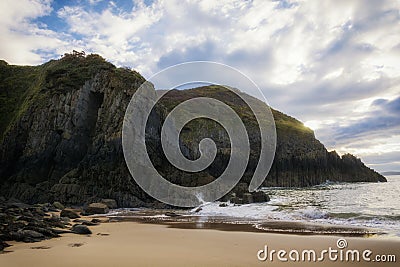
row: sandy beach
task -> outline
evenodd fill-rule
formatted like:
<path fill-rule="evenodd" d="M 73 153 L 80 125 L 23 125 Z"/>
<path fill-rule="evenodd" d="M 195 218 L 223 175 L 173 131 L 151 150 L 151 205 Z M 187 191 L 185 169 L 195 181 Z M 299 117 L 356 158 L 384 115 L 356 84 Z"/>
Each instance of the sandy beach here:
<path fill-rule="evenodd" d="M 288 252 L 294 249 L 301 251 L 305 249 L 313 249 L 318 252 L 329 247 L 337 249 L 337 240 L 344 237 L 328 236 L 308 236 L 232 231 L 225 231 L 205 229 L 187 229 L 171 228 L 166 225 L 130 222 L 112 222 L 90 227 L 93 232 L 92 236 L 65 234 L 61 237 L 36 243 L 25 243 L 11 242 L 12 246 L 6 249 L 4 253 L 0 255 L 0 266 L 14 267 L 27 266 L 33 267 L 38 266 L 64 267 L 69 266 L 101 267 L 120 266 L 249 266 L 371 266 L 399 266 L 395 263 L 369 262 L 349 262 L 331 261 L 326 257 L 323 262 L 281 262 L 277 259 L 263 261 L 257 260 L 257 252 L 267 245 L 270 251 L 283 249 Z M 357 249 L 361 251 L 368 249 L 373 252 L 371 259 L 377 254 L 391 254 L 396 255 L 396 260 L 400 259 L 400 239 L 346 237 L 347 249 Z"/>

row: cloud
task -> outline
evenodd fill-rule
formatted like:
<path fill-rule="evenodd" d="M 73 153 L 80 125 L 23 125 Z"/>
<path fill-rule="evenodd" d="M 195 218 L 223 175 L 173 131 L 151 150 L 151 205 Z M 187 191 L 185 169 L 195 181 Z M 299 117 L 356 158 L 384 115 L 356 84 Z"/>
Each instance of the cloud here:
<path fill-rule="evenodd" d="M 130 66 L 148 77 L 168 66 L 190 60 L 210 60 L 228 64 L 242 71 L 258 84 L 272 106 L 317 127 L 316 134 L 327 146 L 342 151 L 346 149 L 359 155 L 368 156 L 363 148 L 371 148 L 370 154 L 380 148 L 390 152 L 400 133 L 398 128 L 399 116 L 398 93 L 400 89 L 400 36 L 397 31 L 400 20 L 400 4 L 396 1 L 353 1 L 339 0 L 325 1 L 285 0 L 271 1 L 253 0 L 214 1 L 210 0 L 162 1 L 106 1 L 96 0 L 68 2 L 62 6 L 58 1 L 3 1 L 0 15 L 1 33 L 0 56 L 10 62 L 20 64 L 37 64 L 74 49 L 101 54 L 118 66 Z M 376 142 L 385 142 L 385 146 L 375 146 Z M 360 146 L 362 139 L 369 141 Z"/>
<path fill-rule="evenodd" d="M 48 15 L 52 12 L 51 1 L 29 1 L 25 0 L 17 1 L 9 1 L 7 0 L 0 3 L 0 23 L 2 26 L 0 29 L 0 57 L 14 64 L 37 64 L 43 62 L 47 55 L 53 56 L 65 43 L 60 38 L 60 34 L 41 26 L 37 23 L 32 23 L 32 20 L 39 17 Z"/>
<path fill-rule="evenodd" d="M 381 135 L 387 135 L 388 133 L 392 133 L 391 130 L 395 130 L 395 132 L 400 133 L 400 96 L 398 96 L 391 100 L 380 98 L 372 101 L 370 111 L 364 112 L 362 118 L 353 120 L 347 125 L 331 129 L 333 135 L 330 139 L 337 141 L 353 139 L 370 135 L 373 133 L 381 133 Z"/>
<path fill-rule="evenodd" d="M 341 153 L 350 152 L 362 158 L 366 163 L 380 171 L 391 170 L 400 170 L 400 118 L 399 114 L 400 108 L 400 95 L 392 99 L 386 99 L 380 98 L 371 100 L 368 111 L 362 113 L 362 117 L 350 120 L 343 120 L 343 123 L 337 122 L 325 125 L 320 132 L 320 138 L 326 141 L 329 148 L 338 150 Z"/>

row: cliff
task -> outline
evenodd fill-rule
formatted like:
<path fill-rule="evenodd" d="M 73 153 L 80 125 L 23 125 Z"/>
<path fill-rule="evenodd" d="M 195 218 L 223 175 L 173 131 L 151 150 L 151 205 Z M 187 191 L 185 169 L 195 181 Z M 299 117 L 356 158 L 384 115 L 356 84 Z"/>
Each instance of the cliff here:
<path fill-rule="evenodd" d="M 153 200 L 139 188 L 129 174 L 123 156 L 121 142 L 121 128 L 126 107 L 136 90 L 145 80 L 139 73 L 123 68 L 117 68 L 97 55 L 78 54 L 67 54 L 59 60 L 53 60 L 39 66 L 14 66 L 0 60 L 0 195 L 17 198 L 25 202 L 51 202 L 55 200 L 70 204 L 82 204 L 104 198 L 116 199 L 119 206 L 132 207 L 155 204 Z M 278 111 L 272 110 L 276 123 L 278 139 L 276 156 L 270 173 L 265 182 L 265 186 L 306 186 L 318 184 L 327 180 L 355 182 L 362 181 L 385 181 L 384 177 L 368 168 L 358 159 L 351 155 L 338 156 L 335 152 L 328 152 L 311 131 L 300 122 Z M 243 118 L 251 140 L 251 158 L 243 181 L 248 183 L 252 169 L 257 164 L 259 144 L 259 134 L 254 126 L 254 118 L 245 105 L 231 96 L 230 92 L 216 86 L 211 86 L 182 91 L 170 91 L 153 112 L 148 124 L 148 137 L 146 141 L 154 165 L 169 179 L 178 184 L 193 186 L 207 183 L 219 174 L 229 158 L 229 143 L 225 132 L 219 125 L 209 120 L 196 120 L 186 125 L 181 137 L 183 152 L 190 158 L 196 158 L 198 141 L 207 136 L 214 137 L 219 149 L 215 162 L 206 170 L 189 180 L 187 174 L 175 169 L 168 163 L 159 147 L 159 131 L 166 114 L 181 101 L 198 95 L 214 97 L 226 101 Z"/>

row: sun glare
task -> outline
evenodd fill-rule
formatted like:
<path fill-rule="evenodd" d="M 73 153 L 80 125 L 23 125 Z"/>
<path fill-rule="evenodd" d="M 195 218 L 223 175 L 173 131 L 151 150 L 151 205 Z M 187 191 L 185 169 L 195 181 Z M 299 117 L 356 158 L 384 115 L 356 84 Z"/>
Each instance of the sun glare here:
<path fill-rule="evenodd" d="M 313 130 L 315 130 L 319 128 L 320 124 L 321 123 L 315 120 L 312 120 L 304 122 L 304 126 L 305 126 Z"/>

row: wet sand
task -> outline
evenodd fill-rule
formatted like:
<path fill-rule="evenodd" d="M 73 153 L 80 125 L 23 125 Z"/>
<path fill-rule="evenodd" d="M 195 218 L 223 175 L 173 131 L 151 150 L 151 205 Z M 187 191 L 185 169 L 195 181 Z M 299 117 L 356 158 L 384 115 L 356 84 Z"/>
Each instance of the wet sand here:
<path fill-rule="evenodd" d="M 273 249 L 277 250 L 284 249 L 288 252 L 293 249 L 301 251 L 305 249 L 314 249 L 317 253 L 326 248 L 338 249 L 336 242 L 340 236 L 295 235 L 240 231 L 224 231 L 208 229 L 184 229 L 176 225 L 130 222 L 112 222 L 90 227 L 93 233 L 91 236 L 86 236 L 71 234 L 65 234 L 61 237 L 36 243 L 23 243 L 11 242 L 13 246 L 6 249 L 6 253 L 0 254 L 0 266 L 14 267 L 19 266 L 41 266 L 46 267 L 83 266 L 87 267 L 116 266 L 243 266 L 368 266 L 397 266 L 397 263 L 357 262 L 332 262 L 326 257 L 325 261 L 312 263 L 306 262 L 279 262 L 275 257 L 273 261 L 259 261 L 256 253 L 267 245 L 269 250 Z M 398 262 L 400 259 L 400 239 L 382 238 L 345 237 L 348 245 L 345 249 L 357 249 L 361 251 L 368 249 L 373 251 L 372 258 L 377 254 L 394 254 Z"/>

